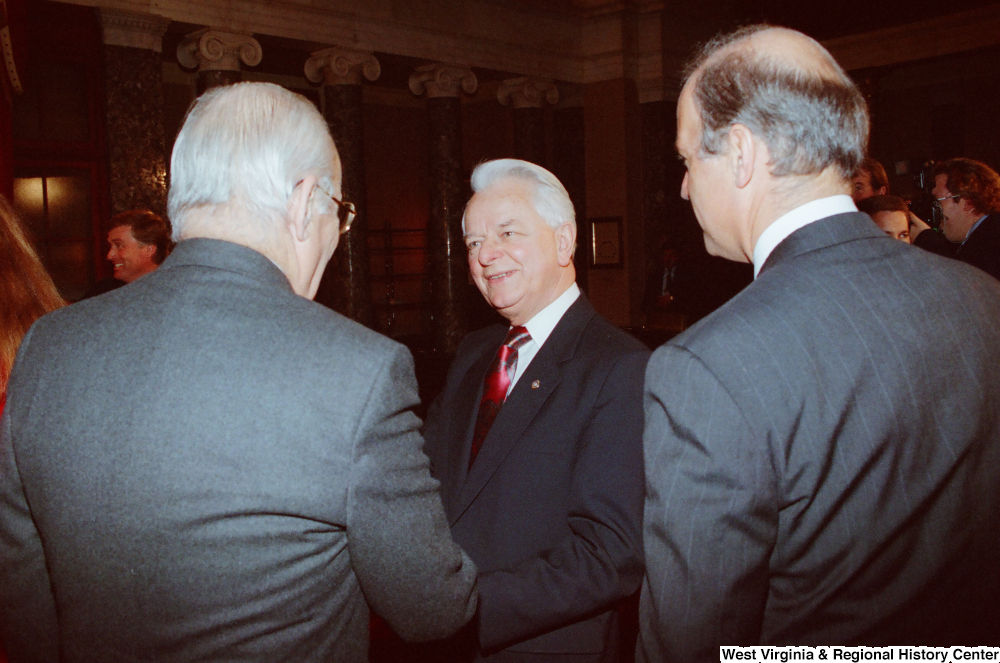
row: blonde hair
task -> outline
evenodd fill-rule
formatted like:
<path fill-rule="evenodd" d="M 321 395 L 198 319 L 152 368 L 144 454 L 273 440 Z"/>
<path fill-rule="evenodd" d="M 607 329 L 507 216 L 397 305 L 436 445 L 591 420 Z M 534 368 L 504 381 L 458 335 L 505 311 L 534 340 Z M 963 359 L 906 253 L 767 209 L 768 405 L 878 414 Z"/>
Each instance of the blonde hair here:
<path fill-rule="evenodd" d="M 6 398 L 6 388 L 12 366 L 21 340 L 33 322 L 43 315 L 65 304 L 30 243 L 12 205 L 0 194 L 0 301 L 4 302 L 0 310 L 0 399 Z"/>

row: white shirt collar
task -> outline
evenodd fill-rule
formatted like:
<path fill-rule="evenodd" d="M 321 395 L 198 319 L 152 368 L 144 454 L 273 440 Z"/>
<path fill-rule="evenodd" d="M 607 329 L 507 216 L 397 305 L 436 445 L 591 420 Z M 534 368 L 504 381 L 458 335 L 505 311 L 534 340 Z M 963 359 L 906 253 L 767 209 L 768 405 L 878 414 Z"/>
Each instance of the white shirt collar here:
<path fill-rule="evenodd" d="M 811 223 L 833 215 L 858 211 L 852 197 L 843 193 L 828 197 L 811 201 L 788 212 L 777 219 L 763 231 L 754 247 L 753 252 L 754 278 L 756 278 L 767 259 L 774 249 L 785 239 L 794 232 Z"/>
<path fill-rule="evenodd" d="M 532 339 L 538 347 L 542 346 L 570 306 L 576 301 L 580 294 L 579 286 L 574 282 L 557 298 L 545 308 L 528 321 L 525 325 Z"/>
<path fill-rule="evenodd" d="M 575 281 L 566 291 L 536 315 L 524 325 L 528 330 L 531 336 L 531 340 L 523 345 L 519 350 L 514 376 L 508 388 L 508 395 L 515 386 L 556 326 L 567 311 L 580 295 L 580 290 Z"/>

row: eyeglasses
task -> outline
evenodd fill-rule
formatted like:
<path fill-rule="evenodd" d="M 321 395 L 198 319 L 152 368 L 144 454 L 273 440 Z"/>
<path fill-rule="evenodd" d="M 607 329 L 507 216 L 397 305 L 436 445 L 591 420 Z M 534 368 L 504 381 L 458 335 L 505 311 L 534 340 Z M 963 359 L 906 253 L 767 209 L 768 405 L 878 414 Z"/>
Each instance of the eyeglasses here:
<path fill-rule="evenodd" d="M 316 187 L 331 199 L 338 206 L 337 213 L 339 224 L 339 232 L 341 235 L 347 233 L 350 229 L 353 222 L 357 215 L 357 212 L 354 204 L 350 202 L 341 201 L 321 187 Z"/>
<path fill-rule="evenodd" d="M 935 202 L 939 203 L 942 201 L 950 199 L 957 199 L 961 197 L 962 196 L 956 195 L 951 195 L 944 197 L 935 199 Z"/>

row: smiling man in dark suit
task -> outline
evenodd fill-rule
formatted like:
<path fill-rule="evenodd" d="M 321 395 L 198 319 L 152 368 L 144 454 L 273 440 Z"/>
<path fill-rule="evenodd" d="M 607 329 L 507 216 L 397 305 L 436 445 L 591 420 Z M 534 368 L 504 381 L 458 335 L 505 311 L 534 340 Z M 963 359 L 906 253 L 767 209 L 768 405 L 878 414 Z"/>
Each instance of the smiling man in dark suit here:
<path fill-rule="evenodd" d="M 480 608 L 463 651 L 453 652 L 453 657 L 493 661 L 599 661 L 616 660 L 616 603 L 636 590 L 641 576 L 642 463 L 641 458 L 641 386 L 648 350 L 597 314 L 576 285 L 573 259 L 576 237 L 575 213 L 566 191 L 552 173 L 527 162 L 505 159 L 480 164 L 471 176 L 474 195 L 466 208 L 464 227 L 470 270 L 486 301 L 510 322 L 470 334 L 460 345 L 444 390 L 432 406 L 424 431 L 433 474 L 442 481 L 442 494 L 453 535 L 479 567 Z"/>
<path fill-rule="evenodd" d="M 677 148 L 687 167 L 680 194 L 691 202 L 710 253 L 755 265 L 756 280 L 722 308 L 655 352 L 647 367 L 644 440 L 647 486 L 644 532 L 646 575 L 640 600 L 640 661 L 719 661 L 719 645 L 947 645 L 996 643 L 1000 501 L 1000 284 L 980 271 L 892 240 L 854 207 L 848 183 L 865 153 L 869 123 L 863 96 L 830 55 L 816 41 L 791 30 L 755 26 L 711 42 L 695 62 L 679 98 Z"/>
<path fill-rule="evenodd" d="M 203 93 L 191 109 L 173 149 L 169 209 L 178 246 L 159 268 L 127 287 L 64 309 L 34 324 L 21 346 L 2 420 L 0 472 L 0 627 L 11 661 L 114 662 L 130 661 L 263 663 L 366 662 L 370 605 L 406 638 L 435 640 L 454 632 L 475 614 L 475 567 L 452 541 L 412 409 L 418 401 L 411 357 L 404 347 L 310 300 L 354 210 L 341 198 L 341 165 L 325 121 L 309 101 L 273 84 L 243 83 Z"/>

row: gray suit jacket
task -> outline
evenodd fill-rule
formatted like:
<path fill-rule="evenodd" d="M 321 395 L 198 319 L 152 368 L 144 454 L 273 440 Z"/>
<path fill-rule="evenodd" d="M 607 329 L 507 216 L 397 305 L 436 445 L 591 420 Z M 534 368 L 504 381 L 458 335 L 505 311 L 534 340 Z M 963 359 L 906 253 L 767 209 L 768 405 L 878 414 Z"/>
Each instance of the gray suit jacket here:
<path fill-rule="evenodd" d="M 417 395 L 410 354 L 401 346 L 293 293 L 281 272 L 264 256 L 232 243 L 200 239 L 183 242 L 156 272 L 112 293 L 65 308 L 39 320 L 22 342 L 3 419 L 0 467 L 0 606 L 4 640 L 13 661 L 365 661 L 370 605 L 404 636 L 435 639 L 451 633 L 471 617 L 476 605 L 475 568 L 450 538 L 435 479 L 430 477 L 415 414 Z"/>
<path fill-rule="evenodd" d="M 644 537 L 647 565 L 641 600 L 639 658 L 649 662 L 718 660 L 720 645 L 775 644 L 844 645 L 980 645 L 1000 638 L 996 597 L 1000 589 L 1000 316 L 1000 283 L 979 271 L 887 238 L 861 213 L 830 216 L 793 233 L 770 255 L 757 280 L 720 310 L 654 353 L 646 373 L 644 441 L 647 485 Z"/>
<path fill-rule="evenodd" d="M 503 660 L 543 660 L 557 654 L 576 654 L 579 660 L 615 660 L 617 640 L 616 601 L 636 591 L 641 578 L 642 448 L 641 384 L 649 349 L 599 316 L 582 294 L 564 315 L 506 399 L 470 471 L 469 460 L 473 429 L 488 367 L 508 330 L 498 325 L 472 333 L 464 339 L 449 372 L 447 384 L 429 412 L 424 436 L 434 475 L 442 481 L 442 495 L 453 535 L 481 569 L 477 645 L 487 653 L 505 649 Z"/>

